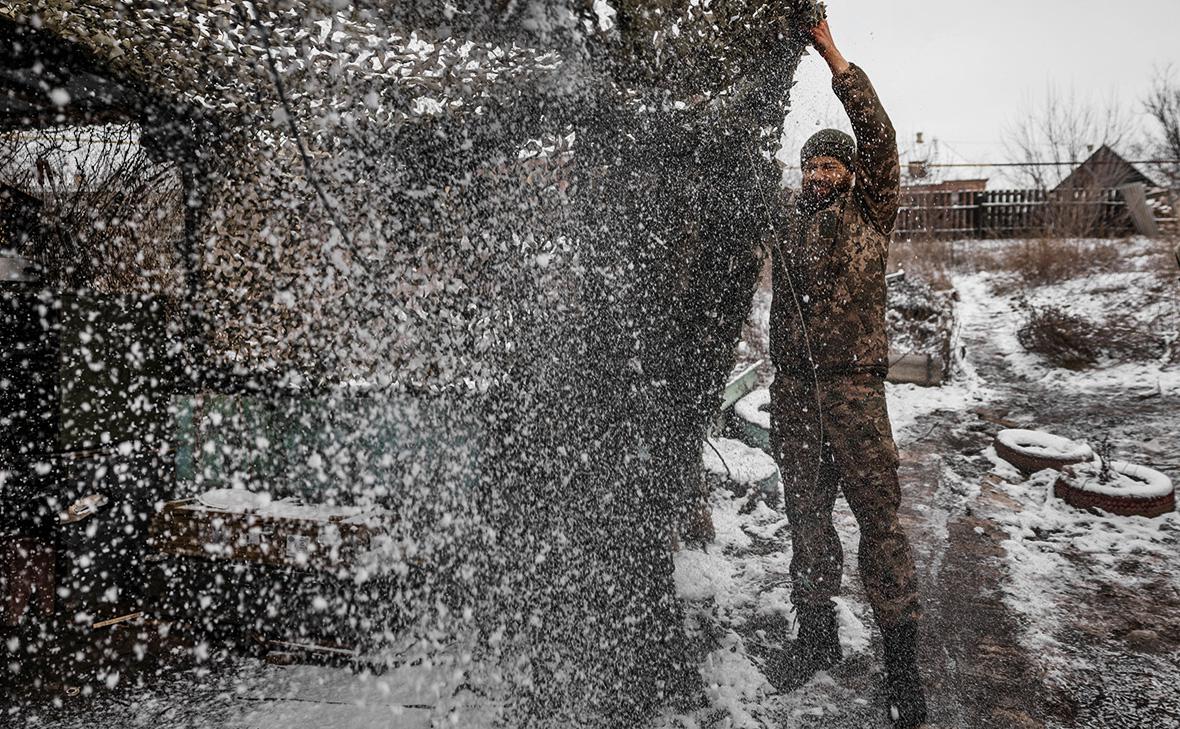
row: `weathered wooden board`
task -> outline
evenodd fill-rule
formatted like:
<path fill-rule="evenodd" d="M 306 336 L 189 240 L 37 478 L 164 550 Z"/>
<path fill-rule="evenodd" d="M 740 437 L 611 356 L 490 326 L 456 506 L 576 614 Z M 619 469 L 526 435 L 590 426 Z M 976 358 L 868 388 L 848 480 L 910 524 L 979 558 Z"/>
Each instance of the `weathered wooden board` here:
<path fill-rule="evenodd" d="M 151 524 L 152 544 L 163 554 L 212 560 L 229 560 L 308 569 L 333 569 L 352 564 L 359 555 L 370 548 L 373 538 L 378 531 L 367 523 L 330 517 L 320 518 L 295 518 L 229 511 L 211 508 L 191 499 L 168 502 Z"/>
<path fill-rule="evenodd" d="M 914 353 L 902 354 L 892 353 L 890 357 L 890 363 L 887 381 L 896 384 L 914 384 L 925 387 L 940 386 L 943 380 L 944 364 L 940 357 L 922 353 Z"/>
<path fill-rule="evenodd" d="M 741 399 L 757 388 L 758 373 L 765 360 L 759 360 L 742 371 L 730 380 L 722 394 L 721 410 L 725 411 L 732 407 Z"/>
<path fill-rule="evenodd" d="M 1118 188 L 1126 206 L 1136 230 L 1139 234 L 1150 237 L 1158 237 L 1160 233 L 1159 227 L 1153 213 L 1147 204 L 1146 189 L 1144 183 L 1132 183 Z"/>

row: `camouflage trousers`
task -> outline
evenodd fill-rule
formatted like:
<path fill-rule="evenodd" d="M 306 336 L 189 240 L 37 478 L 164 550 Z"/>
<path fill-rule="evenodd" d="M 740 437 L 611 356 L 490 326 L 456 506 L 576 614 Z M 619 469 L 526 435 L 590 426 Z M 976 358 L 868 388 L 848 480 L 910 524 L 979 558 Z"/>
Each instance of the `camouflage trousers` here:
<path fill-rule="evenodd" d="M 859 374 L 819 379 L 818 408 L 814 381 L 780 376 L 771 388 L 772 446 L 782 475 L 785 504 L 790 523 L 793 548 L 791 565 L 792 601 L 796 607 L 823 603 L 838 594 L 843 570 L 843 550 L 832 520 L 837 491 L 842 491 L 860 527 L 859 564 L 862 581 L 879 625 L 888 627 L 921 617 L 912 550 L 898 520 L 899 499 L 898 457 L 887 412 L 883 380 L 872 374 Z"/>

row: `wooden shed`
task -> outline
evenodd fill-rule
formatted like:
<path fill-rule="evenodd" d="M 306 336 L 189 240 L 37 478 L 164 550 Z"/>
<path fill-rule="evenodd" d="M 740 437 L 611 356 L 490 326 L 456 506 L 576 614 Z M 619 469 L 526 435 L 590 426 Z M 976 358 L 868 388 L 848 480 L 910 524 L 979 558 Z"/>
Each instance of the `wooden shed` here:
<path fill-rule="evenodd" d="M 1126 185 L 1138 183 L 1154 188 L 1157 184 L 1135 166 L 1107 145 L 1102 145 L 1072 171 L 1054 188 L 1053 193 L 1080 189 L 1101 190 L 1116 189 Z"/>

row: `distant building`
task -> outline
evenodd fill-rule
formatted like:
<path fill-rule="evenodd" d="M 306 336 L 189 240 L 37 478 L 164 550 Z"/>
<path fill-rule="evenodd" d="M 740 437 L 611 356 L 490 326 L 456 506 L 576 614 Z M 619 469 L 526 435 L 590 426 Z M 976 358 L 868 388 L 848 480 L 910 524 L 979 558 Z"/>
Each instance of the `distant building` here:
<path fill-rule="evenodd" d="M 950 193 L 973 192 L 983 192 L 987 189 L 988 178 L 977 179 L 947 180 L 935 183 L 910 184 L 905 186 L 905 192 L 937 192 Z"/>
<path fill-rule="evenodd" d="M 1053 191 L 1088 189 L 1108 189 L 1117 188 L 1128 184 L 1141 183 L 1149 188 L 1158 186 L 1154 181 L 1108 146 L 1104 144 L 1069 174 L 1062 181 Z"/>

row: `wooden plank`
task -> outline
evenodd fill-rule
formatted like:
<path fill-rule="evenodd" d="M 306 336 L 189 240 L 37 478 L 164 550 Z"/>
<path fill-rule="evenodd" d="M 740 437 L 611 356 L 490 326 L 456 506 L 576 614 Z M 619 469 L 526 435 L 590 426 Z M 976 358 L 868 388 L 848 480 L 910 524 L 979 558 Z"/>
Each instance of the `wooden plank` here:
<path fill-rule="evenodd" d="M 297 518 L 221 510 L 204 506 L 193 499 L 167 502 L 150 524 L 151 544 L 163 554 L 212 560 L 238 561 L 315 570 L 330 570 L 353 564 L 361 554 L 369 550 L 373 539 L 383 529 L 371 527 L 368 523 L 336 518 Z"/>
<path fill-rule="evenodd" d="M 890 355 L 890 365 L 886 381 L 896 384 L 914 384 L 925 387 L 938 386 L 942 383 L 944 366 L 941 358 L 929 354 L 917 353 L 899 354 L 895 353 Z"/>
<path fill-rule="evenodd" d="M 727 384 L 722 394 L 721 411 L 728 410 L 739 400 L 757 388 L 758 372 L 765 361 L 759 360 L 742 371 Z"/>
<path fill-rule="evenodd" d="M 1142 235 L 1154 238 L 1160 236 L 1160 231 L 1154 216 L 1147 204 L 1146 189 L 1144 183 L 1132 183 L 1118 188 L 1118 192 L 1125 204 L 1137 232 Z"/>

